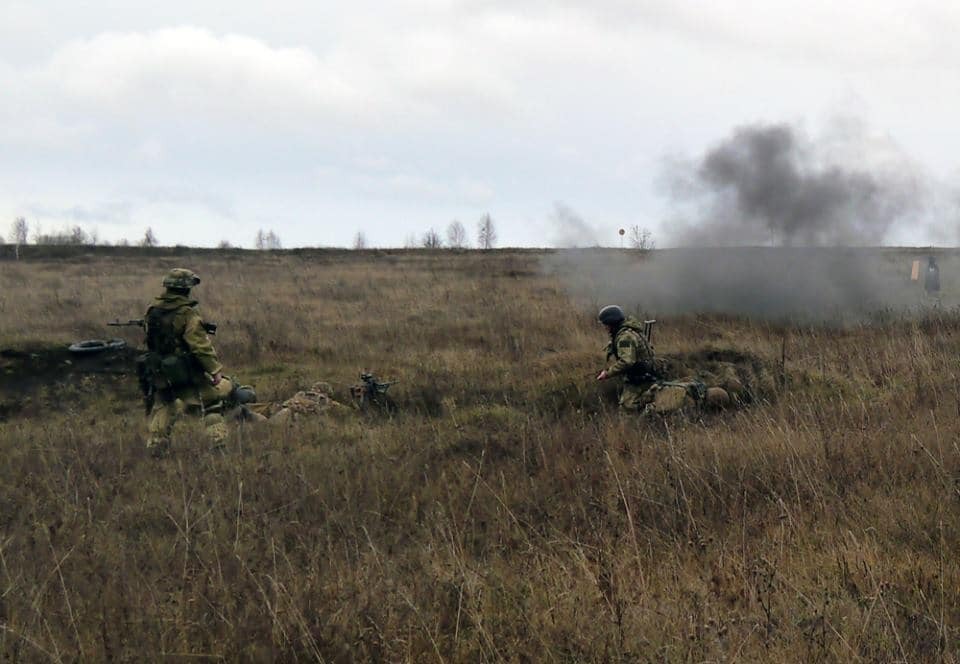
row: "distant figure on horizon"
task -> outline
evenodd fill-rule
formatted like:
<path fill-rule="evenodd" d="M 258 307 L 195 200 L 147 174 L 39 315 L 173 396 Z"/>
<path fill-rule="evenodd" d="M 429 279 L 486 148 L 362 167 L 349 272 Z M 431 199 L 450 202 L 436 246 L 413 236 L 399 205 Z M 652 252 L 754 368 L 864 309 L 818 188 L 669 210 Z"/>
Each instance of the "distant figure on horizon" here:
<path fill-rule="evenodd" d="M 933 256 L 929 256 L 925 276 L 924 285 L 925 292 L 928 298 L 938 305 L 940 304 L 940 291 L 941 287 L 940 276 L 940 271 L 935 259 Z"/>

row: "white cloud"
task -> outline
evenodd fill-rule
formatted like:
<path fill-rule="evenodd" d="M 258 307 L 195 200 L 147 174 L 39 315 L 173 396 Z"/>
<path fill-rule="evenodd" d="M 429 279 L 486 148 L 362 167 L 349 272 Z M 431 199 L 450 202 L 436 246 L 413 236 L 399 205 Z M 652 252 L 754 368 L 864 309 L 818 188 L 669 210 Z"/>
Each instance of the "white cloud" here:
<path fill-rule="evenodd" d="M 38 75 L 53 88 L 61 90 L 72 104 L 87 105 L 91 110 L 119 115 L 149 114 L 156 115 L 195 113 L 216 117 L 285 116 L 292 108 L 300 115 L 353 113 L 361 108 L 365 101 L 361 93 L 340 75 L 309 51 L 299 48 L 272 48 L 256 39 L 235 35 L 217 36 L 207 30 L 189 27 L 183 27 L 146 33 L 104 34 L 89 40 L 72 42 L 59 49 Z"/>
<path fill-rule="evenodd" d="M 331 191 L 351 192 L 359 198 L 368 200 L 409 201 L 427 205 L 434 203 L 474 206 L 489 204 L 496 196 L 492 185 L 480 179 L 464 176 L 449 178 L 441 176 L 431 176 L 389 161 L 385 158 L 359 158 L 350 166 L 342 167 L 330 165 L 317 168 L 315 174 L 320 185 Z"/>
<path fill-rule="evenodd" d="M 857 0 L 838 3 L 832 0 L 775 0 L 707 3 L 696 0 L 527 0 L 522 4 L 505 0 L 466 0 L 462 5 L 466 10 L 478 13 L 504 12 L 540 22 L 544 17 L 575 16 L 582 22 L 599 23 L 607 32 L 623 34 L 645 31 L 672 34 L 698 43 L 704 48 L 730 47 L 757 54 L 855 67 L 898 67 L 930 64 L 956 68 L 960 45 L 952 37 L 960 26 L 960 6 L 936 0 L 894 0 L 881 3 Z"/>
<path fill-rule="evenodd" d="M 143 161 L 147 163 L 156 163 L 161 161 L 165 156 L 166 151 L 163 142 L 157 139 L 145 139 L 136 149 L 136 155 Z"/>

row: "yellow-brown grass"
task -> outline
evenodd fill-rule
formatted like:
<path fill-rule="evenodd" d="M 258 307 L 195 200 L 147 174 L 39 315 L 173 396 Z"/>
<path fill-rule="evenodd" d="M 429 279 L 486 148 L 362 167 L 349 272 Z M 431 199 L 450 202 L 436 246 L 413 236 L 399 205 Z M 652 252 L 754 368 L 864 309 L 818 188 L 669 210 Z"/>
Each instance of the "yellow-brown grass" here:
<path fill-rule="evenodd" d="M 0 657 L 8 661 L 198 658 L 263 661 L 956 661 L 960 638 L 960 492 L 959 318 L 947 316 L 838 330 L 782 328 L 744 320 L 692 317 L 661 321 L 656 349 L 669 353 L 712 347 L 748 351 L 778 363 L 787 331 L 787 390 L 776 400 L 703 420 L 642 421 L 605 407 L 589 374 L 600 366 L 603 338 L 586 303 L 571 302 L 531 253 L 206 253 L 173 258 L 113 255 L 0 263 L 0 347 L 105 336 L 105 320 L 140 317 L 166 269 L 182 264 L 201 272 L 200 308 L 221 327 L 216 342 L 230 373 L 255 384 L 268 399 L 320 378 L 346 384 L 364 367 L 401 382 L 391 389 L 402 409 L 395 418 L 357 417 L 237 430 L 225 451 L 211 452 L 191 425 L 181 428 L 173 458 L 158 462 L 144 454 L 140 405 L 108 393 L 38 394 L 52 405 L 42 416 L 0 421 Z"/>

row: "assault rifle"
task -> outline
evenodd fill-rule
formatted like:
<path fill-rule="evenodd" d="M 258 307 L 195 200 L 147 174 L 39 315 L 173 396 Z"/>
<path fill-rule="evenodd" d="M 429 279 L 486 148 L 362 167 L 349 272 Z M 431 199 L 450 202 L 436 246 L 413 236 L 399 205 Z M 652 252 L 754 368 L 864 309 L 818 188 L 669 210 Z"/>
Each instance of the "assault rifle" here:
<path fill-rule="evenodd" d="M 107 326 L 122 327 L 139 327 L 146 330 L 146 323 L 144 319 L 127 320 L 125 323 L 116 318 L 115 320 L 107 323 Z M 202 322 L 202 325 L 207 334 L 215 335 L 218 328 L 217 324 L 213 323 Z"/>
<path fill-rule="evenodd" d="M 145 328 L 145 319 L 130 320 L 123 322 L 118 319 L 114 319 L 116 320 L 107 323 L 106 326 L 120 327 L 136 327 Z"/>

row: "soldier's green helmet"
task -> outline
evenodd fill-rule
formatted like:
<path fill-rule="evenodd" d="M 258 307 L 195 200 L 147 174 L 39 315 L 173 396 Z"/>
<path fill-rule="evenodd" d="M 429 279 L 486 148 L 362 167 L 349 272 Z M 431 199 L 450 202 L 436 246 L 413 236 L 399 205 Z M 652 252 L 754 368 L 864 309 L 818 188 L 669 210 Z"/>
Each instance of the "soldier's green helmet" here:
<path fill-rule="evenodd" d="M 195 273 L 188 269 L 182 268 L 174 268 L 167 274 L 163 280 L 163 288 L 172 289 L 189 290 L 201 282 L 200 278 Z"/>
<path fill-rule="evenodd" d="M 608 305 L 599 310 L 598 317 L 598 321 L 604 325 L 616 327 L 623 323 L 626 317 L 621 307 L 614 305 Z"/>

